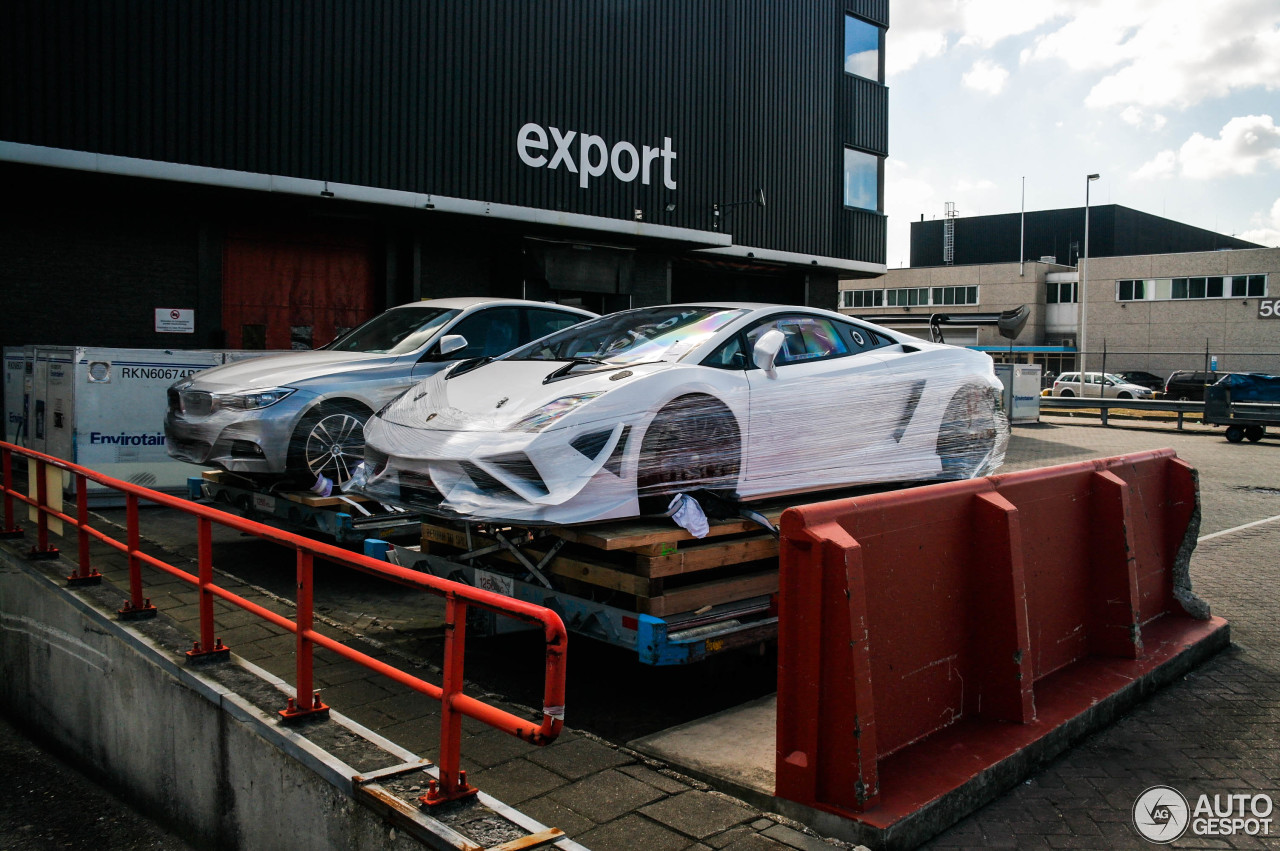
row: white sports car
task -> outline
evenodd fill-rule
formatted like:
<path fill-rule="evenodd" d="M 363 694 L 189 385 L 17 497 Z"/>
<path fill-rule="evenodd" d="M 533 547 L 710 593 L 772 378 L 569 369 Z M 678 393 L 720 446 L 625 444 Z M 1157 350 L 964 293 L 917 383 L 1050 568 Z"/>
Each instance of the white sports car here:
<path fill-rule="evenodd" d="M 528 524 L 565 524 L 662 512 L 674 494 L 702 489 L 739 501 L 873 482 L 968 478 L 988 474 L 1002 463 L 1009 432 L 991 359 L 978 351 L 927 342 L 823 310 L 764 304 L 684 304 L 634 309 L 583 322 L 499 357 L 467 360 L 419 383 L 380 411 L 366 426 L 365 462 L 347 488 L 381 500 L 447 516 Z"/>

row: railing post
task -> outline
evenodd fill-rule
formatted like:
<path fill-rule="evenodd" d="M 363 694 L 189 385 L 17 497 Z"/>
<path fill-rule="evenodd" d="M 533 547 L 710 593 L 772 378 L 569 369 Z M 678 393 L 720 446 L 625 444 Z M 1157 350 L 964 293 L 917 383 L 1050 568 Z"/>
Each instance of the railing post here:
<path fill-rule="evenodd" d="M 76 474 L 78 545 L 78 570 L 66 578 L 68 586 L 75 587 L 100 584 L 102 577 L 100 573 L 90 565 L 90 538 L 88 530 L 88 505 L 87 480 L 83 474 Z"/>
<path fill-rule="evenodd" d="M 4 526 L 0 530 L 0 539 L 13 539 L 22 537 L 24 531 L 17 526 L 15 521 L 12 476 L 12 454 L 10 449 L 0 449 L 0 457 L 2 457 L 3 475 Z"/>
<path fill-rule="evenodd" d="M 287 722 L 318 715 L 327 716 L 330 708 L 320 700 L 318 691 L 313 691 L 313 660 L 314 644 L 310 637 L 314 624 L 313 601 L 313 554 L 299 548 L 297 556 L 296 645 L 296 698 L 289 698 L 286 709 L 279 711 L 282 721 Z"/>
<path fill-rule="evenodd" d="M 47 468 L 44 461 L 37 460 L 36 468 L 37 476 L 36 497 L 37 521 L 37 544 L 27 553 L 29 559 L 53 559 L 58 557 L 59 553 L 58 549 L 49 545 L 48 515 Z"/>
<path fill-rule="evenodd" d="M 118 612 L 119 618 L 128 620 L 155 617 L 157 611 L 148 598 L 144 598 L 141 571 L 141 563 L 137 556 L 140 549 L 140 535 L 138 511 L 138 496 L 129 492 L 126 496 L 126 527 L 130 593 L 130 597 Z"/>
<path fill-rule="evenodd" d="M 434 781 L 429 781 L 427 794 L 419 799 L 424 804 L 433 805 L 461 799 L 476 794 L 477 790 L 466 782 L 466 773 L 460 768 L 461 730 L 462 715 L 453 706 L 453 697 L 462 693 L 464 685 L 465 635 L 467 611 L 467 603 L 451 592 L 446 594 L 445 639 L 442 681 L 441 712 L 441 729 L 438 760 L 439 770 L 439 785 Z"/>
<path fill-rule="evenodd" d="M 229 658 L 230 652 L 220 639 L 215 637 L 215 627 L 212 588 L 213 584 L 212 565 L 212 523 L 207 517 L 197 517 L 199 610 L 200 626 L 200 639 L 186 655 L 189 662 L 204 662 Z"/>

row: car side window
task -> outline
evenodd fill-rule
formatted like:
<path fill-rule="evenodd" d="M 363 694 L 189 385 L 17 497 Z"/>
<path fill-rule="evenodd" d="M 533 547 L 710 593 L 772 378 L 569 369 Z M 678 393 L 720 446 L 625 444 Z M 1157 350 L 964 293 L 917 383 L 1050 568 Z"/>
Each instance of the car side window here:
<path fill-rule="evenodd" d="M 886 345 L 889 341 L 877 334 L 869 328 L 851 323 L 839 323 L 839 328 L 851 350 L 856 351 L 865 351 Z"/>
<path fill-rule="evenodd" d="M 524 312 L 527 318 L 528 329 L 526 335 L 521 338 L 518 344 L 522 345 L 573 325 L 585 320 L 587 317 L 561 311 L 545 309 L 529 309 Z"/>
<path fill-rule="evenodd" d="M 748 368 L 750 362 L 744 350 L 741 334 L 735 334 L 728 340 L 722 344 L 702 361 L 702 365 L 729 370 L 744 370 Z"/>
<path fill-rule="evenodd" d="M 444 356 L 445 360 L 463 360 L 473 358 L 500 355 L 519 345 L 520 314 L 515 307 L 495 307 L 481 310 L 464 318 L 446 332 L 451 335 L 460 335 L 466 338 L 467 344 L 464 348 Z M 433 350 L 439 359 L 438 346 L 433 346 Z"/>
<path fill-rule="evenodd" d="M 850 355 L 850 345 L 831 320 L 824 317 L 790 315 L 771 319 L 756 326 L 746 333 L 751 348 L 766 331 L 777 329 L 784 334 L 784 343 L 776 358 L 776 365 L 781 366 L 797 363 L 816 361 Z"/>

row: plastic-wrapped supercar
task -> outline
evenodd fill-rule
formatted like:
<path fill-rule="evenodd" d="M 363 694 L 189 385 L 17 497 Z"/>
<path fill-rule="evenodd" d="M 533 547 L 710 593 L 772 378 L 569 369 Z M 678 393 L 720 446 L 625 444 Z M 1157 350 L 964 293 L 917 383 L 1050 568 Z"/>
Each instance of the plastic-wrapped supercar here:
<path fill-rule="evenodd" d="M 464 362 L 414 386 L 371 419 L 366 427 L 366 459 L 347 489 L 389 502 L 448 516 L 529 524 L 565 524 L 662 512 L 672 494 L 704 489 L 742 501 L 872 482 L 967 478 L 988 474 L 1002 463 L 1009 432 L 990 358 L 981 352 L 927 342 L 818 309 L 752 304 L 685 304 L 628 310 L 581 323 L 499 357 Z"/>

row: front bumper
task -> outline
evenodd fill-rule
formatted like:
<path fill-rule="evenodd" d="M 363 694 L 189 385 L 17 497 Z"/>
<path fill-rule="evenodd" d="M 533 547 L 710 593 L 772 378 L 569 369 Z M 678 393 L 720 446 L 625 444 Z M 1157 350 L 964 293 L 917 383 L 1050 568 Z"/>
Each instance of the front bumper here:
<path fill-rule="evenodd" d="M 366 427 L 366 462 L 348 489 L 375 499 L 442 516 L 536 524 L 566 524 L 638 514 L 632 426 L 625 423 L 585 425 L 536 433 L 431 430 L 397 425 L 375 418 Z"/>
<path fill-rule="evenodd" d="M 309 401 L 302 393 L 295 393 L 277 404 L 257 410 L 224 409 L 201 415 L 191 414 L 169 408 L 164 421 L 167 451 L 171 457 L 194 464 L 219 467 L 232 472 L 258 474 L 280 474 L 285 473 L 293 430 Z"/>

